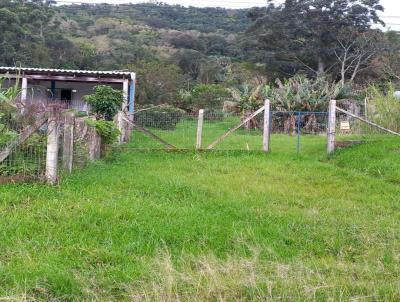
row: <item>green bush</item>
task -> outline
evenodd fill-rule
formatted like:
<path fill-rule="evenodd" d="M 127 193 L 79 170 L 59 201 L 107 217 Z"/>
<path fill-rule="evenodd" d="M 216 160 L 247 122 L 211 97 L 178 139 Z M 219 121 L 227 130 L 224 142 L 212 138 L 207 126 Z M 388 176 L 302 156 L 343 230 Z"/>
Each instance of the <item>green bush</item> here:
<path fill-rule="evenodd" d="M 182 110 L 168 105 L 164 105 L 164 106 L 152 108 L 152 109 L 136 113 L 134 119 L 135 123 L 141 126 L 151 128 L 156 128 L 166 130 L 175 130 L 176 126 L 184 117 L 186 113 Z"/>
<path fill-rule="evenodd" d="M 106 120 L 111 121 L 118 111 L 120 110 L 124 100 L 123 91 L 116 90 L 109 86 L 103 85 L 99 85 L 94 88 L 94 94 L 85 96 L 84 99 L 91 107 L 91 111 L 96 114 L 97 118 Z"/>
<path fill-rule="evenodd" d="M 86 122 L 90 125 L 95 127 L 97 132 L 101 136 L 103 144 L 108 145 L 112 144 L 116 142 L 117 138 L 120 134 L 120 132 L 116 125 L 115 125 L 113 121 L 97 120 L 87 119 Z"/>

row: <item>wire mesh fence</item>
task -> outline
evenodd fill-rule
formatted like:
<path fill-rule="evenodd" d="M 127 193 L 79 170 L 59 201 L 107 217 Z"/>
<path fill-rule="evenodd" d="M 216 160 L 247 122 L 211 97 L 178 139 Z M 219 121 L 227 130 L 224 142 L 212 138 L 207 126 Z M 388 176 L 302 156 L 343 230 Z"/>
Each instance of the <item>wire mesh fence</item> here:
<path fill-rule="evenodd" d="M 134 123 L 139 126 L 147 129 L 162 139 L 178 149 L 195 149 L 197 142 L 198 113 L 174 112 L 157 112 L 156 114 L 150 110 L 135 114 L 134 119 Z M 201 149 L 205 149 L 216 140 L 230 129 L 240 123 L 242 117 L 238 114 L 206 111 L 204 115 L 202 131 L 202 138 Z M 238 130 L 216 147 L 217 150 L 233 150 L 244 149 L 253 150 L 260 149 L 262 145 L 262 128 L 254 127 L 246 131 Z M 150 138 L 138 130 L 133 130 L 130 147 L 141 149 L 150 149 L 165 148 L 162 144 Z"/>
<path fill-rule="evenodd" d="M 312 156 L 326 156 L 329 117 L 327 112 L 286 112 L 265 110 L 263 107 L 255 111 L 244 114 L 212 111 L 188 113 L 178 109 L 157 109 L 138 112 L 133 116 L 131 126 L 127 116 L 126 129 L 130 131 L 131 141 L 124 147 L 138 150 L 143 149 L 165 149 L 192 150 L 196 149 L 211 150 L 265 151 L 265 140 L 269 141 L 269 151 L 286 154 L 306 154 Z M 91 161 L 100 159 L 105 150 L 95 126 L 85 117 L 77 117 L 71 112 L 59 109 L 47 112 L 31 119 L 18 118 L 9 114 L 0 114 L 0 182 L 10 176 L 16 177 L 20 179 L 33 178 L 49 177 L 49 168 L 57 170 L 50 183 L 54 183 L 63 172 L 71 172 L 73 168 L 83 168 Z M 397 146 L 400 141 L 399 134 L 394 131 L 399 131 L 400 125 L 389 124 L 393 132 L 371 122 L 364 116 L 357 116 L 334 106 L 336 118 L 333 129 L 335 148 L 342 148 L 360 144 L 377 142 L 382 145 Z M 263 128 L 268 124 L 267 130 Z"/>
<path fill-rule="evenodd" d="M 65 173 L 70 173 L 72 169 L 83 168 L 91 161 L 101 158 L 103 147 L 100 136 L 97 132 L 95 126 L 87 122 L 87 118 L 76 118 L 73 112 L 66 111 L 57 106 L 46 111 L 31 115 L 19 113 L 15 114 L 0 114 L 0 183 L 29 180 L 33 179 L 46 180 L 50 183 L 55 183 Z"/>
<path fill-rule="evenodd" d="M 28 137 L 20 143 L 16 143 L 31 125 L 32 121 L 20 118 L 12 114 L 3 114 L 0 114 L 0 173 L 0 182 L 4 182 L 11 178 L 19 180 L 34 178 L 40 178 L 44 175 L 46 159 L 47 129 L 45 124 L 32 131 Z"/>
<path fill-rule="evenodd" d="M 271 139 L 270 148 L 272 152 L 289 153 L 297 153 L 312 154 L 325 152 L 326 146 L 326 139 L 328 120 L 328 116 L 327 112 L 271 112 Z"/>
<path fill-rule="evenodd" d="M 353 145 L 371 143 L 381 143 L 397 141 L 400 142 L 400 138 L 384 129 L 385 128 L 394 132 L 400 132 L 400 124 L 391 122 L 392 123 L 386 125 L 385 120 L 378 124 L 373 121 L 375 120 L 370 121 L 371 117 L 366 116 L 364 112 L 363 112 L 356 116 L 352 116 L 339 111 L 336 111 L 336 118 L 335 130 L 336 138 L 336 145 L 339 149 Z"/>
<path fill-rule="evenodd" d="M 270 148 L 275 151 L 291 153 L 324 151 L 326 144 L 327 112 L 270 112 Z M 159 109 L 137 112 L 134 116 L 134 123 L 147 129 L 162 139 L 178 149 L 196 149 L 198 134 L 199 113 L 173 112 L 163 111 Z M 214 150 L 230 150 L 259 151 L 263 149 L 264 113 L 261 112 L 224 139 L 215 146 Z M 201 149 L 207 149 L 223 135 L 228 131 L 238 125 L 246 119 L 247 115 L 236 113 L 215 112 L 205 111 L 202 126 Z M 136 149 L 162 149 L 164 146 L 138 130 L 133 130 L 129 147 Z"/>

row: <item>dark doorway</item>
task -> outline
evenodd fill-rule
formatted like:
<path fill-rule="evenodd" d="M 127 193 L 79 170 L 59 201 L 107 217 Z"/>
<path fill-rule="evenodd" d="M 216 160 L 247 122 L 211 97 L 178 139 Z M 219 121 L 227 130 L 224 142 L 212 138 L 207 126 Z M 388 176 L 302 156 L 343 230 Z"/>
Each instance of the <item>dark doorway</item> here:
<path fill-rule="evenodd" d="M 71 101 L 72 99 L 72 90 L 70 89 L 61 89 L 60 98 L 63 101 Z"/>

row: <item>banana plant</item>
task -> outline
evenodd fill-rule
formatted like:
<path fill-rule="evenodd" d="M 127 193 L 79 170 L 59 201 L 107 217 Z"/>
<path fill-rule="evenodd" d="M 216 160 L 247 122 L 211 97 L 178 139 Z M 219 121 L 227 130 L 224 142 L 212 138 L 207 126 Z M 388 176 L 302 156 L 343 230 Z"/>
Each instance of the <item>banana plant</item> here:
<path fill-rule="evenodd" d="M 4 78 L 0 78 L 0 103 L 5 104 L 6 104 L 15 108 L 17 108 L 15 102 L 15 101 L 20 93 L 19 81 L 17 78 L 14 85 L 10 87 L 4 87 L 4 83 L 6 79 L 6 78 L 2 77 Z"/>
<path fill-rule="evenodd" d="M 263 89 L 265 85 L 266 80 L 263 78 L 256 78 L 251 81 L 240 86 L 231 88 L 229 90 L 233 99 L 237 102 L 240 109 L 241 116 L 242 121 L 251 115 L 259 108 L 263 105 Z M 247 130 L 255 129 L 260 127 L 259 123 L 256 118 L 254 118 L 246 123 L 244 127 Z"/>

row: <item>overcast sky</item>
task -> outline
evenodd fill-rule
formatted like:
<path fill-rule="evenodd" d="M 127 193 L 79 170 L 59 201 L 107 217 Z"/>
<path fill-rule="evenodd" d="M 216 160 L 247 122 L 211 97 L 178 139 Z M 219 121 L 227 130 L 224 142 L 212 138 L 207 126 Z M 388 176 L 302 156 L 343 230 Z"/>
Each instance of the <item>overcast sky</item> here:
<path fill-rule="evenodd" d="M 217 7 L 215 6 L 230 8 L 247 8 L 255 6 L 261 6 L 265 5 L 266 1 L 262 0 L 161 0 L 161 2 L 172 4 L 178 4 L 188 6 L 206 7 L 208 6 Z M 400 30 L 400 5 L 400 0 L 381 0 L 381 4 L 385 7 L 385 11 L 382 15 L 383 20 L 393 29 Z M 150 0 L 64 0 L 67 1 L 74 2 L 97 3 L 104 3 L 106 2 L 111 4 L 128 3 L 132 3 L 147 2 Z M 282 0 L 275 0 L 276 4 L 282 2 Z M 399 25 L 391 25 L 393 24 L 399 24 Z"/>

